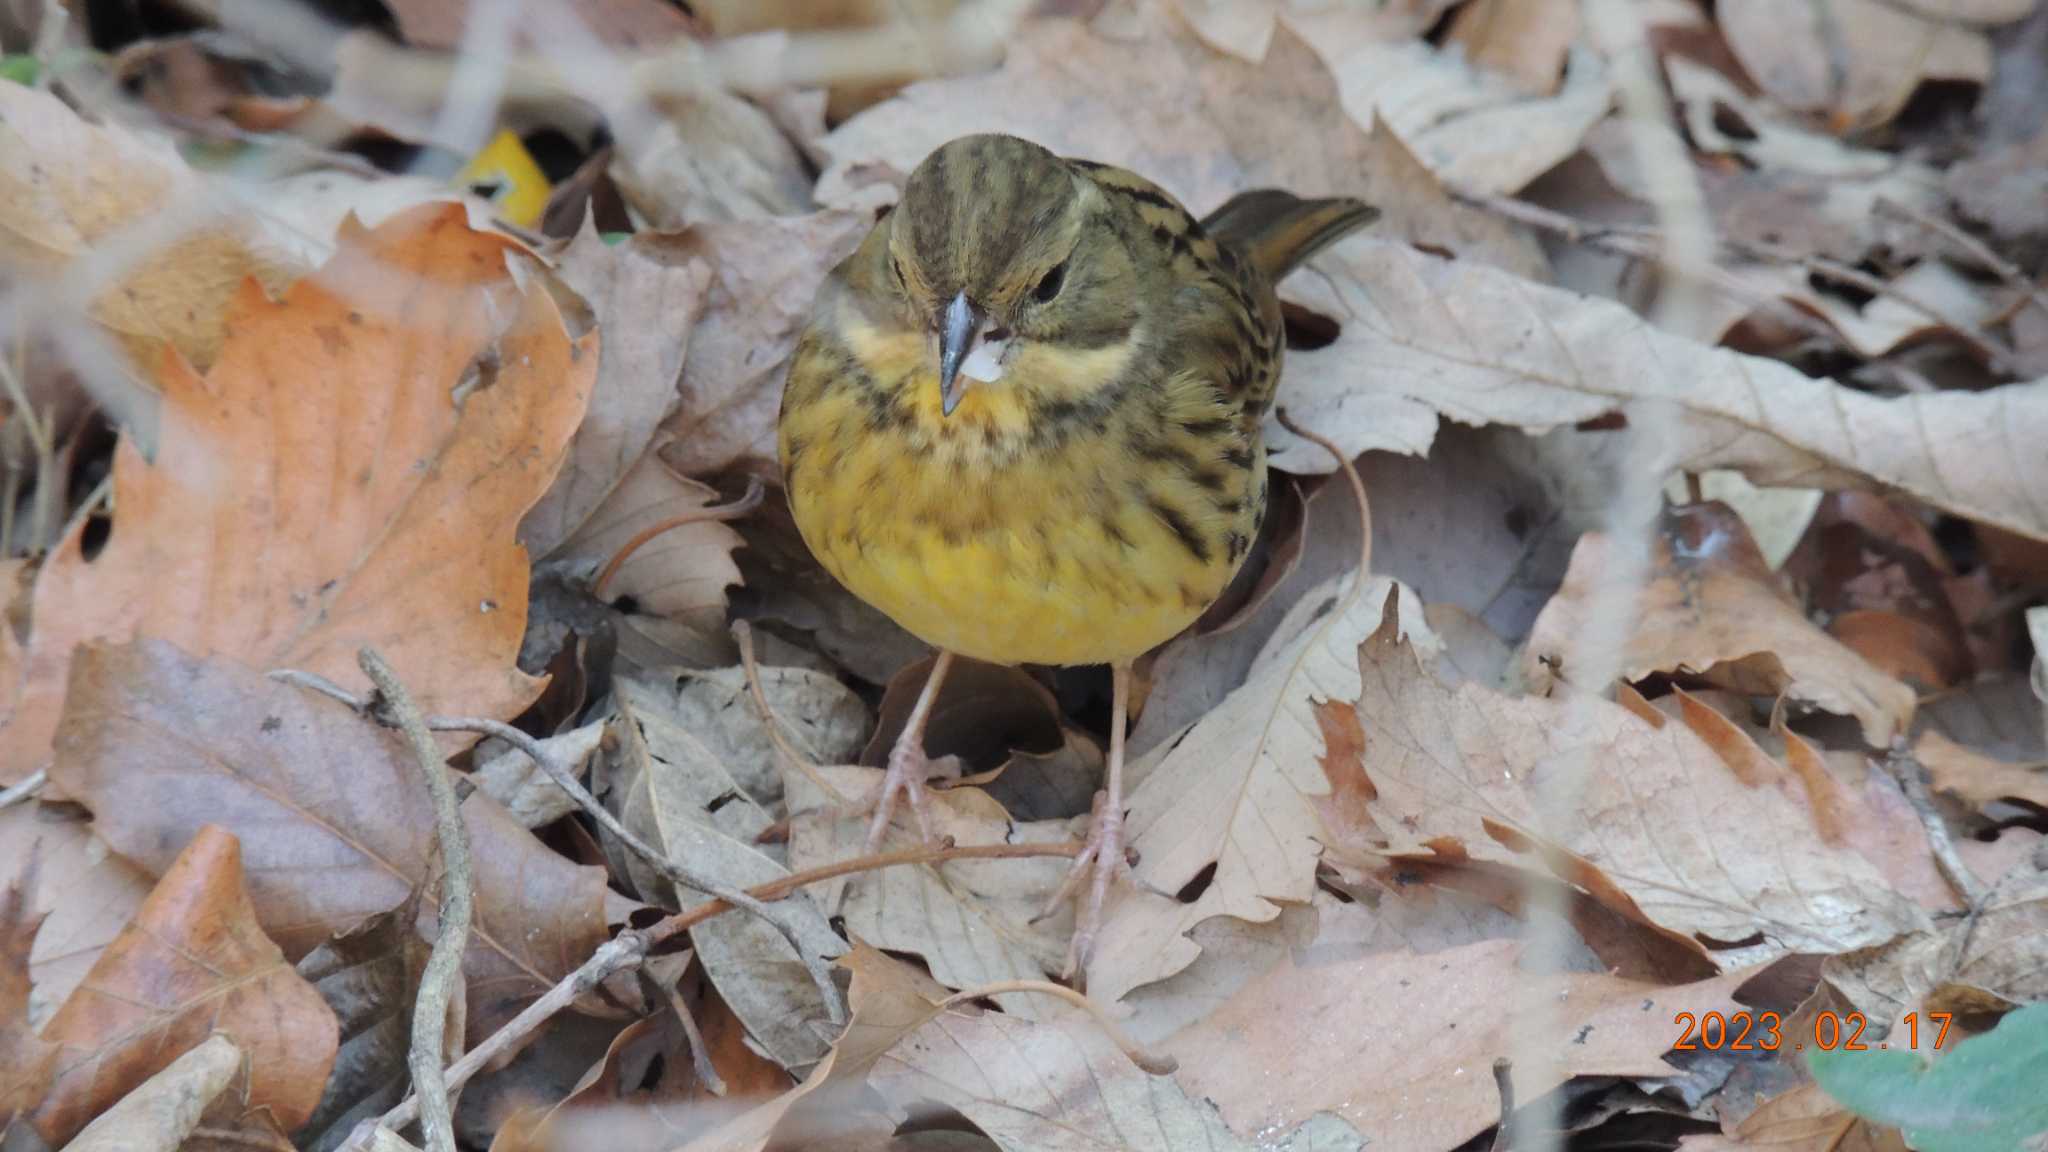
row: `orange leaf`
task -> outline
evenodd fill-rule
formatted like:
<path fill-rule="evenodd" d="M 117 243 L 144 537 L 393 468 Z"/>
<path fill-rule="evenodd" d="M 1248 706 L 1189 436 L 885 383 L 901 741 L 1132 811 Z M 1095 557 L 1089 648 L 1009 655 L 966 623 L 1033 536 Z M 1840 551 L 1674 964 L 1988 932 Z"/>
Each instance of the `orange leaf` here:
<path fill-rule="evenodd" d="M 0 893 L 0 1133 L 4 1133 L 17 1115 L 36 1105 L 47 1088 L 57 1054 L 54 1045 L 38 1036 L 29 1019 L 31 982 L 29 970 L 30 953 L 43 917 L 32 910 L 30 896 L 35 887 L 39 860 L 32 859 L 28 868 Z"/>
<path fill-rule="evenodd" d="M 216 1031 L 228 1033 L 250 1058 L 250 1106 L 269 1108 L 285 1129 L 303 1123 L 317 1103 L 339 1044 L 338 1024 L 316 990 L 296 973 L 259 926 L 242 878 L 240 841 L 216 826 L 201 828 L 163 877 L 128 927 L 49 1022 L 44 1037 L 61 1045 L 56 1080 L 33 1120 L 51 1145 L 62 1145 L 97 1114 Z"/>
<path fill-rule="evenodd" d="M 587 402 L 597 364 L 594 333 L 572 342 L 547 291 L 516 292 L 506 266 L 514 241 L 468 229 L 459 206 L 434 205 L 406 212 L 371 232 L 345 226 L 334 260 L 275 302 L 246 282 L 228 312 L 228 339 L 204 379 L 173 354 L 163 364 L 158 450 L 152 462 L 125 436 L 115 456 L 113 537 L 94 559 L 84 556 L 82 517 L 44 564 L 36 583 L 28 665 L 18 705 L 0 732 L 0 763 L 19 776 L 47 756 L 74 648 L 84 641 L 158 637 L 199 655 L 223 654 L 259 668 L 298 667 L 366 688 L 354 656 L 365 643 L 379 647 L 428 711 L 512 717 L 534 698 L 540 685 L 513 666 L 527 616 L 528 558 L 514 537 L 518 522 L 551 483 Z"/>

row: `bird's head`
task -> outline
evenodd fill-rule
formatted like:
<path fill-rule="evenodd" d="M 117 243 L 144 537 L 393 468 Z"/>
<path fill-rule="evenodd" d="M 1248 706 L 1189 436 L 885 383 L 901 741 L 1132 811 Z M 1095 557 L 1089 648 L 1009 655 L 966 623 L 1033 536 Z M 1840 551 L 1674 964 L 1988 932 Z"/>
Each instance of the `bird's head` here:
<path fill-rule="evenodd" d="M 990 134 L 958 138 L 933 151 L 912 173 L 888 224 L 888 287 L 903 294 L 911 313 L 932 333 L 937 349 L 942 411 L 950 416 L 971 384 L 996 383 L 1020 348 L 1033 344 L 1095 351 L 1126 339 L 1137 319 L 1136 267 L 1118 232 L 1108 222 L 1104 197 L 1086 175 L 1039 145 L 1014 137 Z"/>

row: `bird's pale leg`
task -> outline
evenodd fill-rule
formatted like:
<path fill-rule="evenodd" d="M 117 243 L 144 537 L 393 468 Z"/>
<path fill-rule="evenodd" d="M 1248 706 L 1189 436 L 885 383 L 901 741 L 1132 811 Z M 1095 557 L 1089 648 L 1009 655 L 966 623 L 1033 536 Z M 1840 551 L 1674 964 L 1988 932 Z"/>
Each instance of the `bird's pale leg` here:
<path fill-rule="evenodd" d="M 933 842 L 925 780 L 929 770 L 923 744 L 924 732 L 932 709 L 953 659 L 952 653 L 941 651 L 889 756 L 882 792 L 876 804 L 866 843 L 866 852 L 871 855 L 879 850 L 895 808 L 899 793 L 906 794 L 924 842 Z"/>
<path fill-rule="evenodd" d="M 1068 976 L 1084 966 L 1100 925 L 1103 906 L 1117 869 L 1124 861 L 1122 788 L 1121 783 L 1132 666 L 1126 661 L 1113 665 L 1113 699 L 1106 788 L 1096 796 L 1088 839 L 1059 889 L 1047 906 L 1047 915 L 1061 902 L 1087 887 L 1078 905 L 1075 930 L 1070 942 L 1066 966 Z"/>

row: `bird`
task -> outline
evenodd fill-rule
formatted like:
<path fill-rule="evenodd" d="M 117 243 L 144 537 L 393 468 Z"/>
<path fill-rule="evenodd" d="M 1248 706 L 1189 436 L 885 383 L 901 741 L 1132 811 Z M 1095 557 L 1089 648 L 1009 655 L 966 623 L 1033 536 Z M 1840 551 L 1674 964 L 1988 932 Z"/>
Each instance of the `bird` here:
<path fill-rule="evenodd" d="M 956 137 L 927 154 L 854 252 L 825 276 L 790 358 L 778 422 L 779 459 L 791 514 L 808 549 L 842 585 L 938 652 L 891 755 L 868 830 L 868 852 L 880 849 L 900 797 L 907 797 L 923 840 L 930 841 L 923 728 L 956 657 L 1004 665 L 1111 666 L 1112 700 L 1105 787 L 1096 795 L 1088 836 L 1049 908 L 1080 896 L 1066 971 L 1086 966 L 1116 869 L 1124 863 L 1122 773 L 1134 660 L 1186 628 L 1226 589 L 1263 524 L 1267 486 L 1262 426 L 1279 378 L 1286 337 L 1275 283 L 1316 253 L 1379 215 L 1354 197 L 1304 198 L 1276 188 L 1241 192 L 1199 220 L 1155 182 L 1113 165 L 1066 157 L 1014 135 Z"/>

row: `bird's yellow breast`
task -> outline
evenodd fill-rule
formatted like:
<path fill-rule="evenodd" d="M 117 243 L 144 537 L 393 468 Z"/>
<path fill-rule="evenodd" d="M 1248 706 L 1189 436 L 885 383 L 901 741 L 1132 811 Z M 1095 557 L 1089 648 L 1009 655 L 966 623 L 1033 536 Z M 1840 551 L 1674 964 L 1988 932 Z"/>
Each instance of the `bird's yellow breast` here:
<path fill-rule="evenodd" d="M 1007 367 L 1004 382 L 970 387 L 952 416 L 941 415 L 927 347 L 915 334 L 882 335 L 848 319 L 837 328 L 852 359 L 799 352 L 780 429 L 785 478 L 796 524 L 819 561 L 851 591 L 935 647 L 989 662 L 1071 665 L 1128 660 L 1163 642 L 1195 619 L 1222 591 L 1243 556 L 1238 541 L 1255 530 L 1257 511 L 1247 490 L 1227 513 L 1210 494 L 1180 490 L 1162 480 L 1156 463 L 1141 459 L 1114 422 L 1090 435 L 1035 439 L 1020 387 L 1036 376 L 1114 374 L 1129 367 L 1108 355 L 1087 363 L 1037 363 L 1026 349 Z M 873 395 L 834 376 L 852 370 L 904 379 L 903 406 L 883 415 L 869 404 Z"/>

